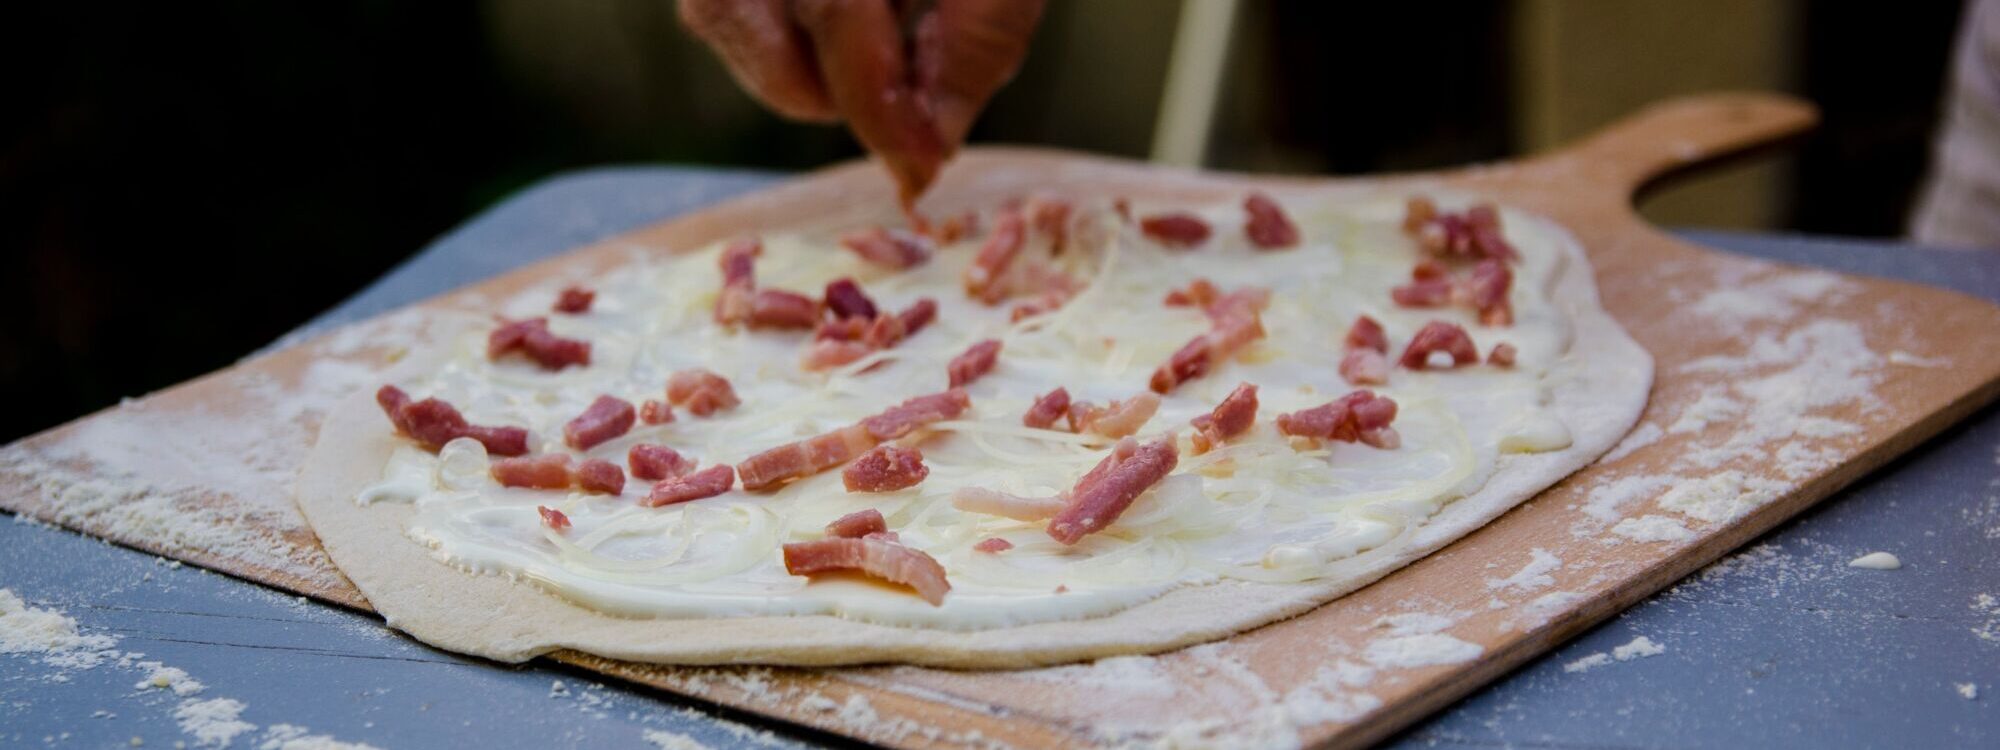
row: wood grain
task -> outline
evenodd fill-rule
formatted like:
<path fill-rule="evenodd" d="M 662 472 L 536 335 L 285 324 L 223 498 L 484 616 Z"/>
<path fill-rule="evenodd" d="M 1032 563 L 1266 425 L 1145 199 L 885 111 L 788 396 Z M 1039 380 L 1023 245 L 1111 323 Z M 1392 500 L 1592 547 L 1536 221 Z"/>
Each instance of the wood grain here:
<path fill-rule="evenodd" d="M 1174 710 L 1166 720 L 1145 715 L 1149 686 L 1114 687 L 1050 681 L 1031 674 L 883 667 L 824 670 L 667 668 L 562 652 L 556 660 L 748 711 L 898 747 L 941 747 L 993 741 L 1021 747 L 1087 746 L 1151 721 L 1228 730 L 1262 722 L 1323 665 L 1359 660 L 1386 615 L 1415 611 L 1457 613 L 1446 634 L 1481 647 L 1475 660 L 1410 668 L 1380 668 L 1346 694 L 1355 701 L 1338 721 L 1292 721 L 1281 740 L 1348 748 L 1381 739 L 1706 564 L 1931 436 L 2000 394 L 2000 308 L 1962 295 L 1897 282 L 1843 277 L 1836 293 L 1797 301 L 1785 317 L 1748 325 L 1716 325 L 1688 313 L 1690 301 L 1717 287 L 1791 277 L 1797 270 L 1697 248 L 1642 224 L 1630 206 L 1634 192 L 1666 174 L 1775 142 L 1811 127 L 1814 111 L 1798 101 L 1760 94 L 1727 94 L 1659 104 L 1565 149 L 1515 162 L 1433 174 L 1345 180 L 1194 173 L 1039 149 L 973 148 L 949 169 L 925 207 L 936 213 L 990 204 L 1034 189 L 1192 200 L 1231 198 L 1250 186 L 1279 190 L 1335 185 L 1395 191 L 1447 187 L 1476 191 L 1557 219 L 1580 239 L 1595 266 L 1605 306 L 1657 358 L 1658 376 L 1644 423 L 1666 428 L 1689 404 L 1743 376 L 1687 367 L 1704 357 L 1741 355 L 1752 339 L 1798 336 L 1816 321 L 1851 324 L 1877 352 L 1901 351 L 1905 360 L 1872 367 L 1873 399 L 1831 405 L 1814 414 L 1861 426 L 1859 432 L 1792 441 L 1822 460 L 1790 474 L 1777 449 L 1704 467 L 1775 480 L 1774 496 L 1742 516 L 1715 523 L 1692 522 L 1689 540 L 1609 544 L 1585 506 L 1595 488 L 1633 476 L 1690 479 L 1689 452 L 1752 427 L 1724 422 L 1695 435 L 1675 433 L 1573 476 L 1452 546 L 1333 604 L 1208 646 L 1152 657 L 1147 667 L 1165 677 Z M 326 362 L 350 364 L 363 378 L 392 353 L 354 343 L 367 337 L 348 331 L 263 357 L 17 442 L 0 451 L 0 506 L 239 576 L 360 609 L 368 605 L 326 560 L 290 502 L 289 481 L 325 409 Z M 633 248 L 685 249 L 750 230 L 836 227 L 890 219 L 893 195 L 873 164 L 851 164 L 609 240 L 422 304 L 470 309 L 556 274 L 569 276 L 616 262 Z M 1560 559 L 1547 584 L 1521 589 L 1491 585 L 1528 563 L 1532 549 Z M 243 435 L 157 442 L 196 423 L 204 436 L 240 425 Z M 1619 513 L 1657 513 L 1658 488 Z M 405 325 L 412 317 L 400 312 L 362 326 Z M 203 521 L 199 533 L 162 513 Z"/>

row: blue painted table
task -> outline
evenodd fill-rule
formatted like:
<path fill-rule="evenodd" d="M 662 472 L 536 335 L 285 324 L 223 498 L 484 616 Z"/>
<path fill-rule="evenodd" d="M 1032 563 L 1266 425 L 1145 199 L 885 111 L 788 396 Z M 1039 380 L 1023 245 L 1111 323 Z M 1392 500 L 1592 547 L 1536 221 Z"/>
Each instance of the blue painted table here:
<path fill-rule="evenodd" d="M 1399 736 L 1402 745 L 1661 748 L 1733 746 L 1798 747 L 1851 746 L 2000 747 L 2000 482 L 2000 409 L 1989 408 L 1714 567 L 1623 614 Z M 89 634 L 116 636 L 115 649 L 184 669 L 206 686 L 196 697 L 242 702 L 235 747 L 257 747 L 302 734 L 386 747 L 751 747 L 844 744 L 842 738 L 774 725 L 542 662 L 511 669 L 430 649 L 387 630 L 375 619 L 32 523 L 0 524 L 0 583 L 35 607 L 64 610 Z M 301 329 L 307 333 L 381 312 L 569 248 L 767 185 L 779 176 L 751 172 L 643 168 L 592 171 L 553 179 L 509 199 L 428 247 L 373 285 Z M 173 713 L 182 700 L 164 689 L 135 687 L 149 672 L 136 664 L 53 664 L 37 653 L 0 656 L 0 746 L 198 746 Z M 1693 241 L 1765 258 L 1927 283 L 2000 300 L 2000 255 L 1817 238 L 1686 232 Z M 1664 646 L 1664 653 L 1584 669 L 1577 663 L 1642 636 Z M 1901 571 L 1847 568 L 1847 560 L 1877 549 L 1899 555 Z"/>

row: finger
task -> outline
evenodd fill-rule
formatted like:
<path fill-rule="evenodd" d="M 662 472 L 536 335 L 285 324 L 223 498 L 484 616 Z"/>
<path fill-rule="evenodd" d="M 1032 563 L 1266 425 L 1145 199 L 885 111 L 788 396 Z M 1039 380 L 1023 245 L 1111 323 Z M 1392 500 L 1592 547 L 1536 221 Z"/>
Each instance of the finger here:
<path fill-rule="evenodd" d="M 901 199 L 907 209 L 933 179 L 946 154 L 926 105 L 912 86 L 905 55 L 903 35 L 894 10 L 886 0 L 796 0 L 794 15 L 811 40 L 828 94 L 858 139 L 885 162 L 898 184 Z"/>
<path fill-rule="evenodd" d="M 840 115 L 828 96 L 805 35 L 791 21 L 786 0 L 680 0 L 679 12 L 684 24 L 715 51 L 741 87 L 778 114 L 793 119 L 820 122 L 836 122 Z"/>
<path fill-rule="evenodd" d="M 1018 70 L 1043 9 L 1043 0 L 937 0 L 933 9 L 918 23 L 914 56 L 919 89 L 928 99 L 942 139 L 952 148 L 963 141 L 974 120 L 999 87 L 1011 79 Z"/>

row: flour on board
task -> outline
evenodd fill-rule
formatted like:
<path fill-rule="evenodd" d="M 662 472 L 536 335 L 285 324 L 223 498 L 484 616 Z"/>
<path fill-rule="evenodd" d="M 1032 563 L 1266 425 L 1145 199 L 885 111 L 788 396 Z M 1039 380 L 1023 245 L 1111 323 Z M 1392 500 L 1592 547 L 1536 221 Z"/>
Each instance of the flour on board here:
<path fill-rule="evenodd" d="M 1530 549 L 1530 561 L 1514 574 L 1506 578 L 1488 578 L 1485 583 L 1488 589 L 1499 590 L 1514 590 L 1524 592 L 1540 589 L 1553 584 L 1555 580 L 1548 574 L 1562 567 L 1562 560 L 1541 547 Z"/>
<path fill-rule="evenodd" d="M 1694 534 L 1678 519 L 1666 516 L 1650 514 L 1638 517 L 1621 519 L 1611 530 L 1612 534 L 1622 538 L 1640 542 L 1676 542 L 1690 540 Z"/>

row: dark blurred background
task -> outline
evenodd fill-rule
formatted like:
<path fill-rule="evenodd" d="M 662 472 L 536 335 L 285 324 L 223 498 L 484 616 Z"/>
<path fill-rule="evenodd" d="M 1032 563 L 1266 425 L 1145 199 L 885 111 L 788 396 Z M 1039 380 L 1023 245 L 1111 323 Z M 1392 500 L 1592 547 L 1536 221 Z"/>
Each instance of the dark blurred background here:
<path fill-rule="evenodd" d="M 785 124 L 757 108 L 677 24 L 670 0 L 65 3 L 31 1 L 10 6 L 0 32 L 9 113 L 0 122 L 0 387 L 10 397 L 0 422 L 5 441 L 231 363 L 350 294 L 441 233 L 520 188 L 563 171 L 607 164 L 670 163 L 805 169 L 858 155 L 843 130 Z M 1653 98 L 1724 87 L 1795 91 L 1824 107 L 1825 125 L 1785 159 L 1723 170 L 1648 197 L 1646 215 L 1663 224 L 1875 236 L 1899 235 L 1924 170 L 1959 3 L 1807 3 L 1802 0 L 1520 0 L 1484 3 L 1245 2 L 1236 14 L 1212 134 L 1198 157 L 1209 168 L 1345 174 L 1430 168 L 1505 157 L 1561 144 Z M 1164 0 L 1053 0 L 1025 67 L 973 133 L 973 141 L 1047 144 L 1145 159 L 1150 154 L 1181 4 Z"/>

